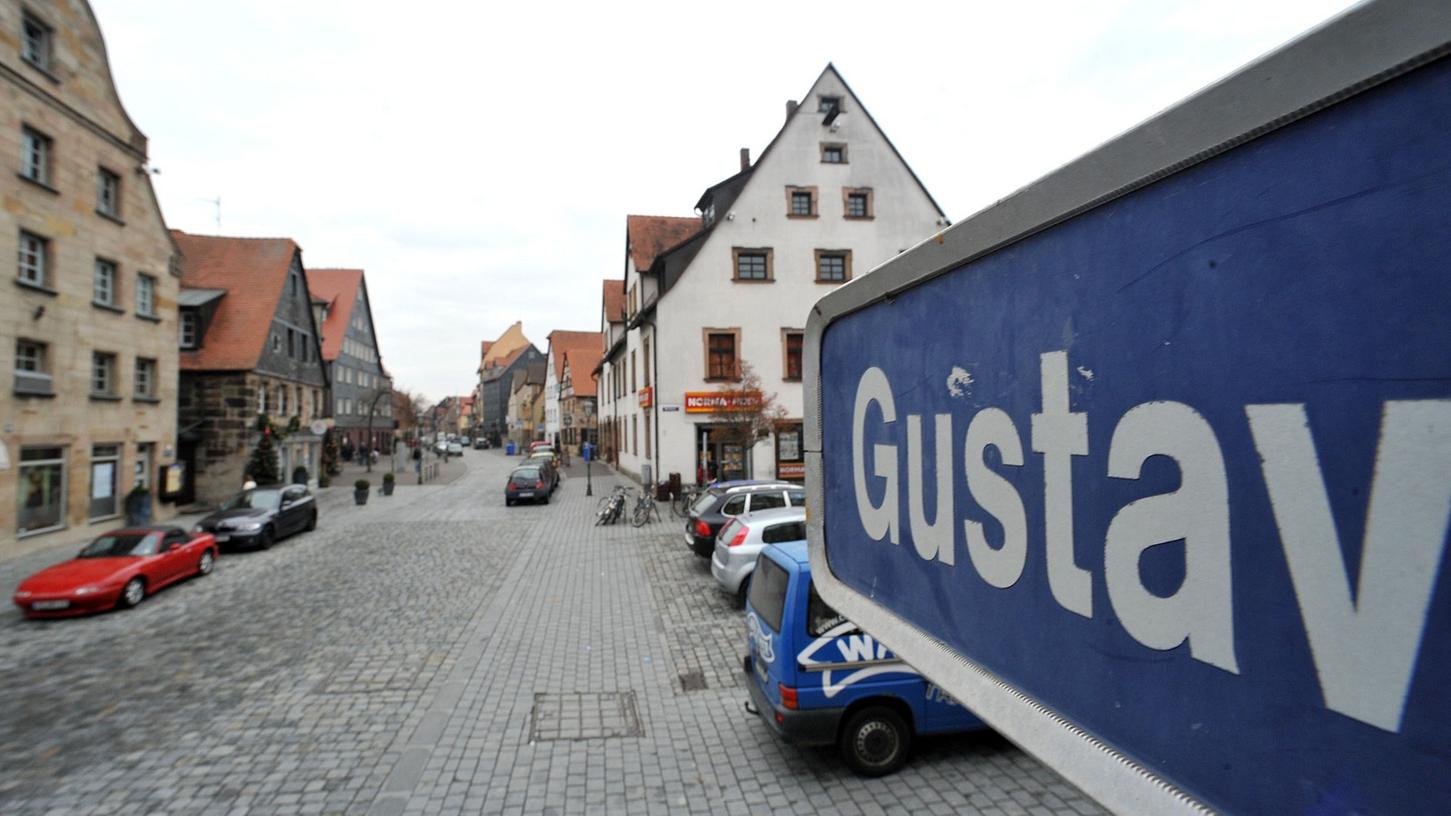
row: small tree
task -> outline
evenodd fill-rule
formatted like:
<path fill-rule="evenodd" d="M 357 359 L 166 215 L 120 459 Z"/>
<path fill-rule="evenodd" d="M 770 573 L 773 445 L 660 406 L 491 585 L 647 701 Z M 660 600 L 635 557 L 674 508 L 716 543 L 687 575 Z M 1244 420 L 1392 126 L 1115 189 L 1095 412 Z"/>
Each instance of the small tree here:
<path fill-rule="evenodd" d="M 765 392 L 759 376 L 749 362 L 743 359 L 738 364 L 739 381 L 725 384 L 717 389 L 717 401 L 711 416 L 719 430 L 719 437 L 723 442 L 739 444 L 748 452 L 758 440 L 766 438 L 787 415 L 787 410 L 776 402 L 776 394 Z"/>
<path fill-rule="evenodd" d="M 267 415 L 259 415 L 257 426 L 259 436 L 248 463 L 246 472 L 259 484 L 274 484 L 280 482 L 276 444 L 276 432 Z"/>
<path fill-rule="evenodd" d="M 324 433 L 322 452 L 322 474 L 329 476 L 335 476 L 340 474 L 339 458 L 340 454 L 336 434 L 331 428 Z"/>

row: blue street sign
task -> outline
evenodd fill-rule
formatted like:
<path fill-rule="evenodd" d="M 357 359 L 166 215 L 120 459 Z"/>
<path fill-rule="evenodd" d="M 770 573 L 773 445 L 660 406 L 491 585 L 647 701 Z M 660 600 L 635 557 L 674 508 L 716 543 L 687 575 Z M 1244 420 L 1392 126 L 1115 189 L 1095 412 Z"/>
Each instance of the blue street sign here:
<path fill-rule="evenodd" d="M 808 329 L 808 454 L 812 559 L 823 597 L 988 721 L 1116 810 L 1209 809 L 1242 813 L 1419 813 L 1451 811 L 1451 564 L 1445 557 L 1451 513 L 1451 64 L 1451 12 L 1434 4 L 1376 3 L 1359 9 L 821 301 Z"/>

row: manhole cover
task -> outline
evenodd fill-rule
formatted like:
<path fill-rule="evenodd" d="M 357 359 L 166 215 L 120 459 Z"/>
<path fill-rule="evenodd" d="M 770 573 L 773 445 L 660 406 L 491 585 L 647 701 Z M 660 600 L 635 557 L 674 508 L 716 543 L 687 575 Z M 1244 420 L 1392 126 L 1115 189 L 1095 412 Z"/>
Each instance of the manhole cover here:
<path fill-rule="evenodd" d="M 685 692 L 698 691 L 707 689 L 707 681 L 704 673 L 701 669 L 683 672 L 679 675 L 682 691 Z"/>
<path fill-rule="evenodd" d="M 536 693 L 530 719 L 530 740 L 581 740 L 644 736 L 633 691 L 609 692 Z"/>

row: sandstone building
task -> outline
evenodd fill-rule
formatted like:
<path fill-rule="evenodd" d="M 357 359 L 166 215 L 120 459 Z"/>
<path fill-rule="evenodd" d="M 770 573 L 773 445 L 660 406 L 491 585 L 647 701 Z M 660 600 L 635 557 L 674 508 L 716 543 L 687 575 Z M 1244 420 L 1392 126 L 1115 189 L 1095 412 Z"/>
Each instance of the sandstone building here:
<path fill-rule="evenodd" d="M 178 250 L 168 234 L 150 180 L 147 139 L 124 111 L 110 72 L 105 45 L 95 16 L 85 0 L 34 3 L 0 0 L 0 150 L 7 171 L 0 174 L 0 247 L 16 264 L 0 304 L 0 343 L 11 364 L 0 366 L 0 559 L 61 543 L 73 543 L 123 523 L 128 493 L 149 494 L 155 521 L 174 516 L 174 505 L 160 500 L 176 452 Z"/>

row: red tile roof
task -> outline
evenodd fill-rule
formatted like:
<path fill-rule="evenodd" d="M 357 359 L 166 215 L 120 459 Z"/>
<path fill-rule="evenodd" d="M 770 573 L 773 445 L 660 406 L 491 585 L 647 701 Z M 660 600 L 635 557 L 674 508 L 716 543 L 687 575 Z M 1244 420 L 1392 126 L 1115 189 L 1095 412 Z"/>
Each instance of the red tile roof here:
<path fill-rule="evenodd" d="M 604 279 L 603 284 L 603 306 L 606 322 L 623 322 L 626 318 L 626 296 L 623 279 Z"/>
<path fill-rule="evenodd" d="M 683 242 L 701 230 L 703 226 L 700 217 L 684 217 L 627 215 L 627 247 L 638 271 L 648 270 L 656 257 L 663 252 Z"/>
<path fill-rule="evenodd" d="M 568 350 L 566 354 L 569 362 L 572 385 L 575 397 L 597 397 L 597 381 L 590 375 L 603 357 L 603 350 L 597 345 L 590 347 L 579 347 Z"/>
<path fill-rule="evenodd" d="M 341 350 L 343 338 L 351 319 L 351 310 L 356 302 L 358 290 L 364 275 L 363 269 L 306 269 L 306 276 L 309 290 L 313 295 L 323 298 L 328 303 L 327 316 L 322 327 L 322 357 L 329 362 L 336 360 Z"/>
<path fill-rule="evenodd" d="M 290 238 L 246 238 L 192 235 L 174 229 L 171 234 L 182 254 L 181 286 L 189 288 L 226 289 L 208 326 L 202 347 L 180 352 L 180 367 L 184 370 L 250 370 L 256 367 L 264 349 L 293 258 L 301 249 Z"/>
<path fill-rule="evenodd" d="M 585 348 L 602 349 L 603 337 L 602 332 L 593 332 L 556 330 L 547 335 L 554 358 L 556 380 L 562 379 L 563 373 L 563 358 L 565 354 L 576 349 Z"/>

